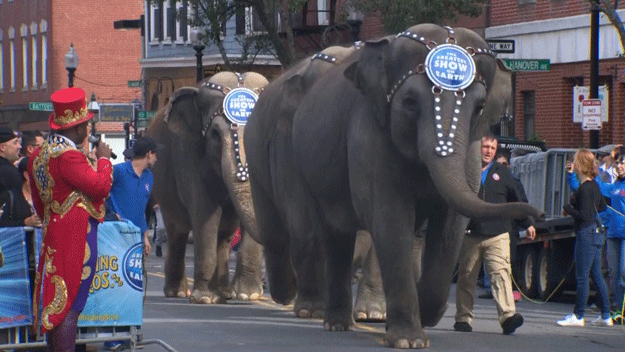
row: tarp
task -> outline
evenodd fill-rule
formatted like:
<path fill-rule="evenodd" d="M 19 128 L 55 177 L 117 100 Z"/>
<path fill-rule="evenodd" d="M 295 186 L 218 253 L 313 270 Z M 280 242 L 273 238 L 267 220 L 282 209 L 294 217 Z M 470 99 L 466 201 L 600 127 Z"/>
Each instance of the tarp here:
<path fill-rule="evenodd" d="M 105 326 L 142 326 L 143 310 L 143 281 L 142 277 L 143 259 L 143 244 L 140 229 L 127 220 L 101 223 L 98 228 L 98 259 L 96 265 L 95 274 L 86 305 L 78 320 L 78 327 Z"/>
<path fill-rule="evenodd" d="M 28 271 L 27 252 L 25 240 L 25 230 L 21 227 L 13 228 L 0 228 L 0 275 L 0 329 L 18 326 L 28 325 L 32 323 L 32 312 L 30 296 L 30 285 L 28 275 Z"/>
<path fill-rule="evenodd" d="M 79 327 L 141 326 L 143 314 L 143 244 L 140 229 L 128 221 L 103 222 L 98 227 L 98 258 L 94 277 L 87 302 L 78 322 Z M 5 259 L 0 268 L 0 329 L 28 325 L 32 324 L 32 304 L 28 274 L 28 266 L 25 229 L 17 226 L 17 228 L 0 228 L 0 255 Z M 37 256 L 41 245 L 41 230 L 37 228 L 35 237 Z"/>

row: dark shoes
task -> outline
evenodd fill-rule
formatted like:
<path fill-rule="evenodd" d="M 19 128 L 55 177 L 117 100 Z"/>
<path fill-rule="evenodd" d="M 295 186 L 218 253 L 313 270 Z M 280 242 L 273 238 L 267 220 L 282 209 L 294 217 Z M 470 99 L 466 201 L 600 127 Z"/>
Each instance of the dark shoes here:
<path fill-rule="evenodd" d="M 492 291 L 486 291 L 486 292 L 478 296 L 478 298 L 483 299 L 493 299 Z"/>
<path fill-rule="evenodd" d="M 453 327 L 454 327 L 455 330 L 461 332 L 472 332 L 472 328 L 470 324 L 466 322 L 456 322 Z"/>
<path fill-rule="evenodd" d="M 162 257 L 162 247 L 160 246 L 156 246 L 156 256 L 158 257 Z"/>
<path fill-rule="evenodd" d="M 514 315 L 508 318 L 503 322 L 502 326 L 504 335 L 508 335 L 514 333 L 516 329 L 522 325 L 523 323 L 523 318 L 521 314 L 517 313 L 514 314 Z"/>

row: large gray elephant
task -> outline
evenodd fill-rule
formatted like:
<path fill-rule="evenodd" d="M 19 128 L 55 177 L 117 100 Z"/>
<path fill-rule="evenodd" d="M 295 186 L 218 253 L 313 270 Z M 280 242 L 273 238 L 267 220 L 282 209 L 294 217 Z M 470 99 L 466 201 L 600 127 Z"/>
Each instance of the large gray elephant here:
<path fill-rule="evenodd" d="M 331 68 L 338 64 L 355 51 L 357 47 L 340 47 L 336 46 L 327 48 L 321 52 L 305 59 L 284 73 L 266 87 L 249 119 L 254 119 L 254 115 L 262 115 L 261 123 L 271 123 L 262 128 L 273 128 L 271 143 L 266 145 L 261 138 L 252 138 L 256 143 L 247 148 L 248 158 L 257 158 L 259 163 L 278 164 L 280 168 L 294 169 L 293 160 L 290 154 L 286 157 L 281 152 L 291 149 L 291 122 L 302 98 L 315 81 Z M 297 279 L 289 282 L 290 296 L 295 295 L 294 312 L 299 317 L 306 318 L 310 317 L 322 318 L 325 313 L 324 292 L 325 280 L 323 247 L 318 236 L 314 236 L 316 226 L 311 219 L 303 220 L 296 221 L 303 226 L 310 225 L 312 231 L 307 231 L 303 237 L 295 237 L 278 244 L 273 243 L 275 239 L 270 237 L 269 246 L 285 247 L 285 256 L 291 258 Z M 357 298 L 355 303 L 354 314 L 356 320 L 384 320 L 386 309 L 379 270 L 370 235 L 362 231 L 358 236 L 354 258 L 355 264 L 362 269 Z M 261 193 L 257 200 L 254 192 L 254 204 L 258 212 L 273 213 L 284 218 L 288 217 L 291 208 L 300 206 L 298 197 L 301 185 L 293 182 L 290 174 L 283 173 L 267 175 L 267 170 L 255 168 L 250 173 L 261 172 L 250 178 L 261 183 L 261 188 L 273 194 Z M 259 132 L 248 129 L 246 134 Z"/>
<path fill-rule="evenodd" d="M 239 75 L 231 72 L 223 72 L 215 75 L 198 88 L 190 87 L 180 88 L 173 93 L 166 108 L 159 112 L 149 127 L 148 134 L 167 147 L 158 151 L 158 160 L 154 168 L 154 196 L 161 207 L 168 236 L 168 253 L 165 263 L 165 283 L 164 292 L 166 297 L 187 296 L 187 282 L 184 272 L 184 258 L 189 231 L 193 230 L 194 250 L 194 286 L 189 299 L 194 303 L 223 303 L 229 298 L 258 299 L 262 294 L 262 247 L 247 234 L 257 232 L 255 223 L 249 184 L 245 175 L 245 150 L 243 142 L 244 126 L 231 124 L 223 114 L 222 104 L 227 91 L 239 87 L 260 91 L 268 82 L 262 75 L 250 72 Z M 237 265 L 233 284 L 229 286 L 228 260 L 229 256 L 229 243 L 236 226 L 240 223 L 244 232 L 237 258 Z"/>
<path fill-rule="evenodd" d="M 308 91 L 301 101 L 293 120 L 267 119 L 267 115 L 251 114 L 245 139 L 248 150 L 252 192 L 255 206 L 268 199 L 279 199 L 278 209 L 255 207 L 261 237 L 264 242 L 267 270 L 272 297 L 279 302 L 289 302 L 295 293 L 292 289 L 295 275 L 288 256 L 288 244 L 309 237 L 318 237 L 326 251 L 326 309 L 324 324 L 325 330 L 340 331 L 353 329 L 350 268 L 357 230 L 365 229 L 371 233 L 380 264 L 387 309 L 386 344 L 398 348 L 423 348 L 430 345 L 422 326 L 435 326 L 445 312 L 452 275 L 468 218 L 518 218 L 543 216 L 539 211 L 524 203 L 488 204 L 477 198 L 480 171 L 479 141 L 490 122 L 486 116 L 501 116 L 502 103 L 511 90 L 510 77 L 497 62 L 482 38 L 467 29 L 452 30 L 429 23 L 412 27 L 396 37 L 367 42 L 363 48 L 326 72 Z M 424 248 L 417 263 L 415 257 L 415 233 L 424 229 Z M 291 139 L 284 138 L 283 130 L 292 130 Z M 262 151 L 252 157 L 252 150 Z"/>

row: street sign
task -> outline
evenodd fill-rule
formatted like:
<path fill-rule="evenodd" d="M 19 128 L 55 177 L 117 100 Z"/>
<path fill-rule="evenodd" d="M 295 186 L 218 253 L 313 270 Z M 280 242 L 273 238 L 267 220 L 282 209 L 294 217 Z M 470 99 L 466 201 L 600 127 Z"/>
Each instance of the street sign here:
<path fill-rule="evenodd" d="M 550 71 L 550 59 L 503 59 L 504 64 L 509 70 L 516 71 Z"/>
<path fill-rule="evenodd" d="M 494 40 L 487 40 L 488 43 L 490 47 L 490 50 L 495 52 L 502 53 L 514 53 L 515 51 L 515 41 L 513 40 L 498 40 L 492 39 Z"/>
<path fill-rule="evenodd" d="M 29 110 L 34 111 L 54 111 L 53 106 L 51 102 L 30 102 L 29 105 Z"/>
<path fill-rule="evenodd" d="M 100 121 L 107 122 L 128 122 L 132 121 L 134 112 L 134 106 L 131 104 L 108 104 L 102 103 L 100 105 L 100 109 L 99 113 L 100 117 Z"/>
<path fill-rule="evenodd" d="M 128 80 L 127 83 L 129 88 L 140 88 L 142 85 L 142 81 L 140 80 Z"/>
<path fill-rule="evenodd" d="M 139 111 L 138 114 L 138 118 L 139 120 L 144 119 L 150 119 L 154 116 L 156 112 L 154 111 Z"/>
<path fill-rule="evenodd" d="M 582 130 L 601 130 L 602 126 L 601 119 L 601 112 L 602 108 L 600 99 L 586 99 L 582 101 Z"/>

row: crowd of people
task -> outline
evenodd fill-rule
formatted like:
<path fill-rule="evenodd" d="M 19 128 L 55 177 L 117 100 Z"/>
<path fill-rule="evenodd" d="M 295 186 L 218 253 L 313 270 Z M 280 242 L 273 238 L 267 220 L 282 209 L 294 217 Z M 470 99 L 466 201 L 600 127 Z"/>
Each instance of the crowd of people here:
<path fill-rule="evenodd" d="M 45 135 L 39 131 L 16 131 L 7 127 L 0 127 L 0 227 L 26 227 L 42 228 L 44 234 L 39 263 L 36 268 L 34 231 L 26 231 L 31 292 L 41 292 L 33 297 L 33 314 L 40 333 L 47 333 L 48 351 L 69 351 L 74 349 L 78 316 L 85 305 L 95 268 L 97 256 L 97 227 L 107 214 L 111 215 L 110 220 L 129 220 L 140 229 L 143 236 L 144 254 L 148 254 L 151 249 L 148 230 L 146 210 L 152 189 L 153 177 L 150 169 L 156 161 L 157 144 L 149 137 L 137 137 L 132 149 L 125 151 L 126 162 L 113 166 L 109 159 L 112 153 L 111 148 L 103 141 L 91 146 L 88 140 L 92 115 L 86 108 L 85 92 L 79 88 L 64 88 L 51 95 L 54 111 L 49 117 L 50 132 Z M 64 287 L 68 295 L 59 298 L 57 294 L 57 287 Z M 117 348 L 120 342 L 109 342 L 111 349 Z"/>
<path fill-rule="evenodd" d="M 614 321 L 623 321 L 625 284 L 625 149 L 622 145 L 601 147 L 597 153 L 598 161 L 590 150 L 581 149 L 576 153 L 573 161 L 567 163 L 567 182 L 575 193 L 571 196 L 570 204 L 564 207 L 564 211 L 574 217 L 576 233 L 575 253 L 577 292 L 577 298 L 574 313 L 557 322 L 562 326 L 581 326 L 585 325 L 584 312 L 588 297 L 589 275 L 591 275 L 598 291 L 597 304 L 601 309 L 601 315 L 592 321 L 593 324 L 612 326 Z M 601 273 L 601 255 L 604 245 L 608 281 L 613 295 L 608 295 L 608 288 Z"/>

